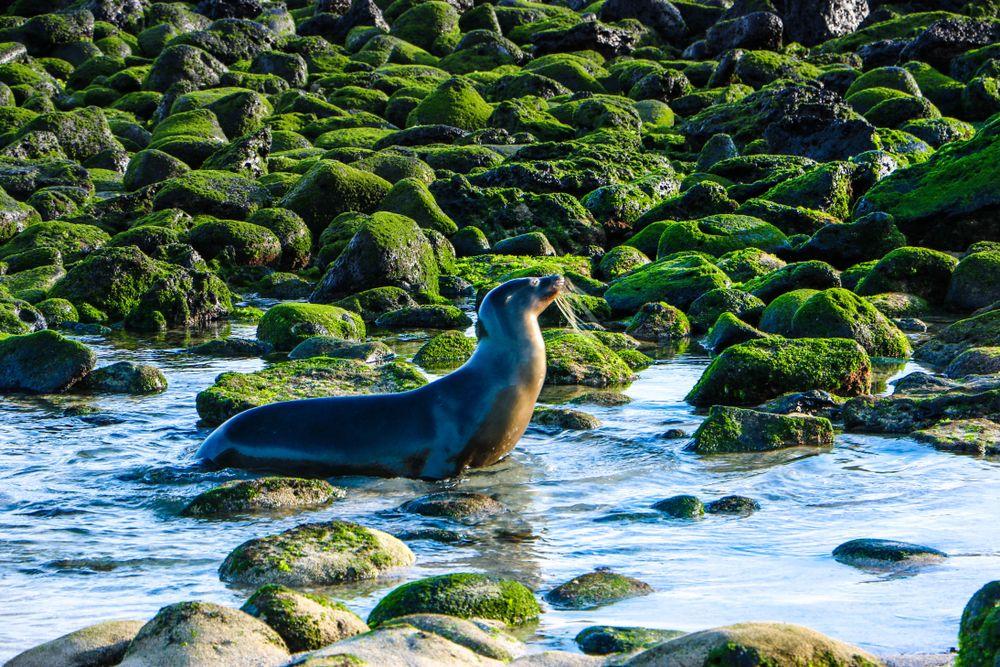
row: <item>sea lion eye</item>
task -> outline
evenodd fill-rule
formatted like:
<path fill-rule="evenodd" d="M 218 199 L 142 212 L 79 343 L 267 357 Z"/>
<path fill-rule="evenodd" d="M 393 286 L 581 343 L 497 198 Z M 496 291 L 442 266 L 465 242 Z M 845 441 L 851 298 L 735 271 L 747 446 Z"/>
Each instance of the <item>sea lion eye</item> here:
<path fill-rule="evenodd" d="M 539 279 L 537 278 L 531 278 L 530 281 L 530 285 L 533 287 L 537 287 L 540 283 Z"/>

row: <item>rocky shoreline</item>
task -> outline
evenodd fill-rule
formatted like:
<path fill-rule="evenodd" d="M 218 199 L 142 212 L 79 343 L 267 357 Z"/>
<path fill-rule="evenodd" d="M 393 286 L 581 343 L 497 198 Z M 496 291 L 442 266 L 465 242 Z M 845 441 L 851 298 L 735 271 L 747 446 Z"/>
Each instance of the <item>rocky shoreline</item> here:
<path fill-rule="evenodd" d="M 284 399 L 411 390 L 466 361 L 475 347 L 469 307 L 509 278 L 563 274 L 574 291 L 543 316 L 548 386 L 583 386 L 601 392 L 537 409 L 532 423 L 553 432 L 602 429 L 587 404 L 625 405 L 621 391 L 666 350 L 703 349 L 712 360 L 685 399 L 705 418 L 697 429 L 663 434 L 688 456 L 738 455 L 792 448 L 830 450 L 842 433 L 893 434 L 955 455 L 1000 456 L 1000 9 L 995 2 L 843 0 L 499 0 L 200 0 L 196 2 L 13 0 L 0 15 L 0 393 L 153 395 L 167 390 L 167 377 L 153 365 L 128 361 L 101 366 L 86 342 L 121 330 L 148 334 L 230 321 L 255 324 L 255 338 L 219 338 L 189 349 L 193 356 L 264 359 L 262 371 L 224 373 L 196 396 L 201 424 L 211 427 L 246 409 Z M 380 577 L 416 559 L 404 540 L 355 522 L 325 520 L 257 536 L 220 560 L 219 578 L 252 591 L 241 610 L 195 600 L 166 606 L 152 620 L 105 622 L 26 651 L 8 665 L 681 664 L 685 665 L 920 664 L 918 658 L 883 658 L 795 625 L 750 622 L 684 634 L 647 628 L 594 626 L 576 637 L 582 653 L 536 653 L 516 635 L 545 608 L 591 609 L 654 591 L 640 579 L 598 568 L 544 592 L 492 575 L 461 571 L 406 583 L 387 593 L 366 620 L 311 588 Z M 345 493 L 326 481 L 262 478 L 227 484 L 192 499 L 182 515 L 207 520 L 323 507 Z M 950 558 L 942 550 L 861 533 L 829 553 L 838 563 L 872 572 L 916 572 Z M 991 667 L 1000 657 L 1000 583 L 985 583 L 965 607 L 957 642 L 960 667 Z M 650 501 L 649 513 L 679 522 L 753 515 L 763 501 L 735 494 L 704 499 L 685 493 Z M 398 510 L 467 524 L 508 510 L 489 495 L 447 491 L 410 500 Z M 395 357 L 385 338 L 431 331 L 412 359 Z M 884 386 L 908 359 L 926 367 Z"/>

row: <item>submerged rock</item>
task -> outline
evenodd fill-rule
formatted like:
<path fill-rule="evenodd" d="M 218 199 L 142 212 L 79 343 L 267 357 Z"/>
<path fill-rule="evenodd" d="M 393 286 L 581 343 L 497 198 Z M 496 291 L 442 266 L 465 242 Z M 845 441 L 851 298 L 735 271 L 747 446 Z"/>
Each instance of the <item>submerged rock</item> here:
<path fill-rule="evenodd" d="M 684 519 L 696 519 L 704 516 L 705 508 L 701 500 L 695 496 L 686 494 L 673 496 L 657 502 L 651 507 L 673 518 Z"/>
<path fill-rule="evenodd" d="M 481 618 L 501 621 L 509 625 L 518 625 L 537 618 L 541 610 L 531 591 L 516 581 L 496 578 L 488 575 L 469 573 L 455 573 L 421 579 L 396 588 L 383 598 L 372 611 L 368 618 L 369 625 L 376 627 L 392 619 L 416 613 L 446 614 L 463 618 Z"/>
<path fill-rule="evenodd" d="M 299 592 L 280 585 L 268 584 L 257 590 L 242 607 L 242 611 L 265 622 L 281 636 L 291 652 L 315 650 L 369 630 L 366 623 L 342 604 L 318 595 Z"/>
<path fill-rule="evenodd" d="M 651 594 L 654 590 L 648 584 L 633 578 L 606 570 L 599 570 L 578 576 L 558 586 L 547 593 L 545 599 L 555 607 L 565 609 L 591 609 L 625 599 Z"/>
<path fill-rule="evenodd" d="M 53 393 L 62 391 L 72 386 L 88 374 L 96 363 L 96 355 L 88 348 L 80 343 L 70 340 L 51 330 L 45 330 L 30 334 L 15 336 L 0 336 L 0 391 L 20 391 L 34 393 Z"/>
<path fill-rule="evenodd" d="M 105 392 L 140 395 L 161 392 L 167 390 L 167 378 L 157 367 L 128 361 L 123 361 L 96 369 L 88 374 L 78 386 L 82 389 Z"/>
<path fill-rule="evenodd" d="M 760 504 L 755 500 L 748 497 L 736 495 L 729 495 L 707 503 L 705 509 L 707 513 L 716 514 L 748 515 L 760 510 Z"/>
<path fill-rule="evenodd" d="M 845 542 L 834 549 L 833 556 L 837 561 L 860 568 L 877 569 L 908 567 L 937 563 L 947 557 L 945 553 L 932 548 L 910 543 L 889 540 L 864 538 Z"/>
<path fill-rule="evenodd" d="M 577 634 L 574 640 L 583 652 L 590 655 L 607 655 L 619 653 L 627 653 L 653 646 L 684 635 L 682 631 L 667 630 L 639 627 L 597 626 L 591 626 L 584 629 Z"/>
<path fill-rule="evenodd" d="M 143 621 L 106 621 L 72 632 L 18 654 L 5 663 L 5 667 L 51 667 L 57 665 L 64 667 L 96 667 L 106 665 L 115 665 L 121 662 L 130 643 L 144 625 Z"/>
<path fill-rule="evenodd" d="M 544 426 L 556 427 L 565 430 L 589 430 L 600 428 L 601 422 L 597 417 L 580 411 L 564 408 L 548 408 L 536 407 L 532 417 L 532 423 Z"/>
<path fill-rule="evenodd" d="M 233 515 L 262 512 L 286 511 L 320 507 L 347 496 L 345 491 L 323 480 L 303 479 L 287 477 L 264 477 L 251 480 L 230 481 L 200 494 L 187 505 L 181 515 L 196 517 L 227 517 Z"/>
<path fill-rule="evenodd" d="M 422 346 L 414 356 L 413 362 L 426 368 L 454 368 L 466 362 L 472 355 L 476 347 L 476 339 L 466 336 L 462 331 L 446 331 L 435 336 Z"/>
<path fill-rule="evenodd" d="M 506 507 L 493 497 L 481 493 L 464 491 L 446 491 L 426 495 L 406 502 L 400 507 L 400 511 L 431 517 L 439 517 L 468 522 L 475 522 L 507 511 Z"/>
<path fill-rule="evenodd" d="M 983 418 L 972 418 L 968 419 L 946 420 L 913 432 L 912 437 L 916 440 L 929 443 L 939 450 L 983 456 L 991 456 L 1000 455 L 1000 422 Z"/>
<path fill-rule="evenodd" d="M 304 524 L 275 535 L 248 540 L 230 553 L 219 568 L 220 579 L 227 582 L 258 585 L 268 583 L 299 587 L 328 585 L 374 578 L 392 568 L 410 566 L 414 561 L 414 555 L 402 542 L 384 532 L 343 521 Z"/>

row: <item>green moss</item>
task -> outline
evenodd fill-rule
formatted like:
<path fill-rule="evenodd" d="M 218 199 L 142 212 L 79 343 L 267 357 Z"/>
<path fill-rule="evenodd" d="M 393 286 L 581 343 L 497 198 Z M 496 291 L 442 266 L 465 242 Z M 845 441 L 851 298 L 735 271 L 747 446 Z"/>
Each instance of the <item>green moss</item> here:
<path fill-rule="evenodd" d="M 233 220 L 221 220 L 205 216 L 198 216 L 195 225 L 187 235 L 187 241 L 203 256 L 208 259 L 215 259 L 224 253 L 238 265 L 247 266 L 268 266 L 275 265 L 281 256 L 281 243 L 275 234 L 266 228 L 252 223 Z"/>
<path fill-rule="evenodd" d="M 953 13 L 942 11 L 935 11 L 900 15 L 871 25 L 837 38 L 832 39 L 819 46 L 822 52 L 833 52 L 842 53 L 850 51 L 856 51 L 861 46 L 882 40 L 895 39 L 909 40 L 915 37 L 927 27 L 940 20 L 961 17 Z"/>
<path fill-rule="evenodd" d="M 843 288 L 832 288 L 814 294 L 799 306 L 791 320 L 791 335 L 798 337 L 825 337 L 848 338 L 855 340 L 872 356 L 894 358 L 906 358 L 910 352 L 910 345 L 905 335 L 868 301 Z"/>
<path fill-rule="evenodd" d="M 392 591 L 381 600 L 368 617 L 368 624 L 374 627 L 394 618 L 416 613 L 437 613 L 466 618 L 482 618 L 502 621 L 510 625 L 523 624 L 538 617 L 541 610 L 531 591 L 516 581 L 495 578 L 488 575 L 472 573 L 455 573 L 426 578 L 400 586 Z"/>
<path fill-rule="evenodd" d="M 415 220 L 421 228 L 435 230 L 449 236 L 458 230 L 457 225 L 439 206 L 433 196 L 422 181 L 414 178 L 404 178 L 395 184 L 379 205 L 380 209 L 407 216 Z"/>
<path fill-rule="evenodd" d="M 331 485 L 325 480 L 304 479 L 285 477 L 264 477 L 256 479 L 227 482 L 200 494 L 187 505 L 181 514 L 185 516 L 222 516 L 279 510 L 284 511 L 326 505 L 334 500 L 345 496 L 345 492 Z"/>
<path fill-rule="evenodd" d="M 680 339 L 691 334 L 691 326 L 687 317 L 682 311 L 668 304 L 661 302 L 644 304 L 640 310 L 634 315 L 626 329 L 626 333 L 638 339 L 660 343 Z"/>
<path fill-rule="evenodd" d="M 365 335 L 365 325 L 360 316 L 336 306 L 300 303 L 281 303 L 269 309 L 258 324 L 257 334 L 259 339 L 273 345 L 277 351 L 285 351 L 290 350 L 308 337 L 315 335 L 330 335 L 349 340 L 361 340 Z"/>
<path fill-rule="evenodd" d="M 650 647 L 683 635 L 682 631 L 664 630 L 651 628 L 633 627 L 591 626 L 584 629 L 577 634 L 574 640 L 584 653 L 590 655 L 606 655 L 620 653 L 628 653 Z"/>
<path fill-rule="evenodd" d="M 362 291 L 337 301 L 333 305 L 349 310 L 358 314 L 364 319 L 366 323 L 374 322 L 380 315 L 406 307 L 417 305 L 407 291 L 401 288 L 392 286 L 385 286 Z"/>
<path fill-rule="evenodd" d="M 971 597 L 963 611 L 959 633 L 959 650 L 956 662 L 957 667 L 988 667 L 995 664 L 1000 654 L 1000 581 L 994 581 L 986 584 Z"/>
<path fill-rule="evenodd" d="M 204 169 L 194 171 L 166 180 L 153 199 L 155 209 L 178 208 L 192 214 L 204 214 L 226 219 L 243 220 L 258 209 L 267 206 L 270 202 L 270 195 L 267 190 L 252 180 L 231 172 Z"/>
<path fill-rule="evenodd" d="M 725 288 L 719 288 L 705 293 L 691 304 L 688 313 L 692 328 L 697 332 L 702 332 L 711 327 L 722 313 L 729 312 L 748 322 L 757 322 L 760 318 L 765 306 L 761 300 L 741 290 Z"/>
<path fill-rule="evenodd" d="M 342 604 L 319 595 L 301 592 L 276 584 L 268 584 L 256 590 L 240 610 L 263 620 L 279 634 L 292 652 L 315 650 L 367 630 L 367 625 Z"/>
<path fill-rule="evenodd" d="M 0 247 L 0 259 L 42 247 L 56 248 L 67 262 L 78 260 L 85 255 L 106 244 L 110 239 L 109 235 L 98 227 L 61 221 L 48 221 L 30 225 L 8 242 Z"/>
<path fill-rule="evenodd" d="M 627 245 L 622 245 L 608 251 L 601 259 L 599 266 L 600 275 L 605 278 L 613 280 L 621 277 L 649 263 L 649 258 L 637 248 Z"/>
<path fill-rule="evenodd" d="M 461 34 L 458 27 L 459 13 L 449 3 L 432 0 L 412 7 L 401 14 L 392 24 L 390 34 L 434 54 L 443 55 L 451 51 L 458 42 Z"/>
<path fill-rule="evenodd" d="M 316 147 L 328 150 L 347 148 L 360 148 L 373 149 L 380 140 L 393 133 L 393 130 L 368 127 L 349 127 L 336 129 L 322 133 L 313 141 Z"/>
<path fill-rule="evenodd" d="M 854 110 L 861 114 L 866 114 L 876 106 L 888 100 L 913 97 L 908 93 L 897 89 L 881 87 L 873 87 L 860 90 L 849 95 L 846 100 Z"/>
<path fill-rule="evenodd" d="M 767 191 L 761 198 L 781 204 L 804 207 L 825 212 L 840 219 L 848 218 L 853 197 L 852 183 L 855 167 L 847 162 L 832 162 L 817 167 L 797 177 L 789 179 Z"/>
<path fill-rule="evenodd" d="M 484 100 L 468 80 L 460 78 L 453 78 L 444 82 L 422 100 L 407 117 L 407 126 L 435 124 L 446 124 L 468 130 L 474 130 L 484 128 L 493 111 L 492 107 Z"/>
<path fill-rule="evenodd" d="M 72 303 L 65 299 L 53 298 L 49 298 L 40 302 L 35 305 L 36 309 L 44 316 L 47 326 L 52 327 L 57 327 L 64 323 L 71 323 L 79 321 L 79 313 Z"/>
<path fill-rule="evenodd" d="M 788 336 L 792 336 L 792 323 L 795 315 L 801 305 L 817 294 L 818 290 L 803 288 L 785 293 L 775 298 L 763 311 L 760 318 L 759 328 L 766 332 Z"/>
<path fill-rule="evenodd" d="M 76 341 L 70 340 L 51 330 L 45 330 L 25 335 L 0 336 L 0 391 L 20 391 L 32 393 L 55 393 L 66 389 L 84 377 L 95 365 L 96 355 L 84 345 Z"/>
<path fill-rule="evenodd" d="M 280 260 L 279 264 L 280 268 L 293 270 L 304 268 L 309 262 L 312 243 L 312 235 L 302 218 L 292 211 L 281 208 L 266 208 L 258 210 L 248 218 L 248 222 L 266 229 L 271 232 L 278 238 L 281 250 Z"/>
<path fill-rule="evenodd" d="M 917 96 L 921 95 L 921 90 L 914 76 L 905 68 L 893 66 L 875 68 L 863 73 L 852 82 L 845 93 L 845 97 L 849 97 L 856 92 L 873 88 L 885 88 L 897 90 L 912 96 Z"/>
<path fill-rule="evenodd" d="M 1000 301 L 1000 250 L 987 250 L 971 253 L 961 259 L 952 274 L 947 296 L 947 301 L 951 306 L 968 310 L 987 307 Z"/>
<path fill-rule="evenodd" d="M 598 387 L 626 384 L 634 378 L 633 370 L 621 355 L 591 333 L 550 330 L 543 334 L 546 346 L 547 368 L 546 383 L 555 385 L 576 384 Z"/>
<path fill-rule="evenodd" d="M 788 264 L 769 273 L 747 281 L 742 285 L 742 289 L 769 303 L 782 294 L 797 289 L 822 289 L 841 286 L 837 271 L 827 263 L 816 260 Z"/>
<path fill-rule="evenodd" d="M 896 128 L 909 121 L 920 119 L 930 119 L 942 117 L 940 112 L 927 98 L 903 96 L 905 97 L 891 97 L 874 105 L 863 115 L 869 122 L 881 128 Z"/>
<path fill-rule="evenodd" d="M 726 275 L 702 255 L 695 253 L 680 253 L 675 256 L 662 258 L 612 282 L 604 296 L 615 312 L 636 312 L 644 303 L 662 301 L 684 310 L 698 297 L 712 289 L 728 286 L 730 282 Z"/>
<path fill-rule="evenodd" d="M 906 292 L 920 296 L 934 303 L 940 303 L 945 298 L 952 275 L 959 262 L 955 258 L 942 252 L 926 248 L 906 246 L 891 251 L 875 264 L 865 277 L 861 279 L 856 288 L 857 293 L 864 295 L 886 292 Z"/>
<path fill-rule="evenodd" d="M 719 256 L 731 251 L 749 247 L 756 247 L 770 252 L 786 246 L 787 242 L 784 234 L 774 226 L 762 220 L 749 216 L 730 214 L 722 214 L 689 221 L 668 223 L 661 234 L 658 245 L 657 256 L 662 258 L 681 251 L 695 251 Z"/>
<path fill-rule="evenodd" d="M 545 599 L 555 607 L 565 609 L 591 609 L 626 599 L 650 594 L 654 591 L 648 584 L 633 578 L 606 570 L 598 570 L 574 578 L 558 586 L 547 593 Z"/>
<path fill-rule="evenodd" d="M 703 454 L 767 451 L 789 447 L 806 446 L 832 446 L 834 435 L 832 424 L 828 419 L 806 415 L 783 415 L 723 406 L 714 406 L 707 417 L 694 434 L 694 451 Z"/>
<path fill-rule="evenodd" d="M 575 273 L 589 275 L 589 260 L 584 257 L 569 255 L 558 257 L 532 257 L 508 255 L 479 255 L 472 257 L 460 258 L 456 260 L 456 274 L 470 283 L 479 290 L 492 287 L 517 277 Z"/>
<path fill-rule="evenodd" d="M 385 180 L 374 174 L 331 160 L 318 160 L 309 169 L 283 198 L 280 205 L 295 212 L 303 218 L 313 233 L 320 233 L 332 217 L 347 211 L 369 213 L 375 210 L 379 203 L 391 189 L 391 185 Z"/>
<path fill-rule="evenodd" d="M 476 347 L 476 340 L 459 331 L 447 331 L 436 336 L 422 346 L 413 358 L 414 363 L 427 368 L 452 368 L 461 365 L 471 357 Z"/>
<path fill-rule="evenodd" d="M 846 396 L 868 393 L 871 388 L 872 368 L 867 353 L 853 340 L 829 338 L 784 340 L 778 337 L 751 341 L 730 347 L 712 361 L 686 399 L 695 406 L 706 406 L 718 404 L 753 405 L 788 392 L 819 389 Z"/>

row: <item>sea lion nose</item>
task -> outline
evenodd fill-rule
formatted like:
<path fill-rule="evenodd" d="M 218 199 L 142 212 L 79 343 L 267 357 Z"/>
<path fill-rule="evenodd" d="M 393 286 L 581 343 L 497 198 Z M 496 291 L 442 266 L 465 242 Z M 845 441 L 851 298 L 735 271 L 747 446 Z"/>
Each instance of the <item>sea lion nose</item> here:
<path fill-rule="evenodd" d="M 545 277 L 543 280 L 544 286 L 552 292 L 557 293 L 565 287 L 566 282 L 563 276 L 557 274 L 553 274 Z"/>

